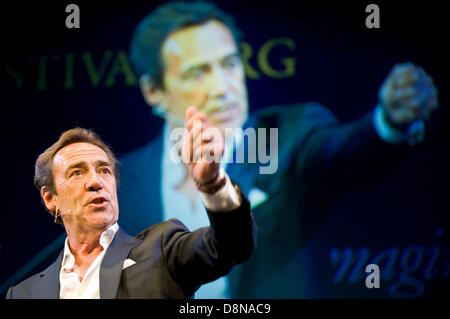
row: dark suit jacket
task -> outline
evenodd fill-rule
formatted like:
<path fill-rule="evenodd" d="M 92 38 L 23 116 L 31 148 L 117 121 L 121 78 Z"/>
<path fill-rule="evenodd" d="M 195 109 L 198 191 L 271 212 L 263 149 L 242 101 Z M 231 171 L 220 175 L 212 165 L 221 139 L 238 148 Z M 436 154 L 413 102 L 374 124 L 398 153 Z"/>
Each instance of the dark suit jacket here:
<path fill-rule="evenodd" d="M 190 232 L 179 220 L 175 219 L 153 225 L 142 232 L 136 237 L 130 237 L 120 227 L 104 256 L 100 270 L 100 299 L 123 298 L 191 298 L 200 285 L 216 279 L 221 276 L 228 274 L 233 266 L 244 261 L 249 257 L 255 246 L 256 230 L 249 204 L 244 197 L 241 207 L 233 211 L 217 213 L 207 212 L 212 226 Z M 45 270 L 13 287 L 8 290 L 7 298 L 59 298 L 59 274 L 63 255 L 62 251 L 56 261 Z M 137 263 L 122 270 L 123 264 L 128 257 Z"/>
<path fill-rule="evenodd" d="M 230 276 L 230 291 L 232 298 L 296 298 L 309 297 L 309 291 L 314 284 L 309 282 L 309 271 L 305 265 L 310 257 L 305 251 L 309 240 L 327 216 L 334 199 L 344 192 L 361 185 L 374 182 L 387 175 L 397 162 L 406 156 L 411 147 L 384 143 L 376 132 L 372 120 L 372 112 L 354 122 L 339 124 L 335 117 L 324 107 L 315 103 L 309 103 L 267 108 L 251 114 L 244 128 L 278 128 L 278 171 L 272 175 L 259 175 L 259 163 L 230 163 L 226 170 L 231 178 L 238 181 L 244 193 L 248 196 L 251 190 L 256 188 L 268 194 L 268 200 L 253 210 L 258 230 L 258 246 L 250 259 L 232 270 Z M 120 210 L 124 217 L 121 224 L 128 232 L 137 233 L 142 225 L 161 221 L 163 212 L 161 197 L 161 165 L 162 135 L 152 142 L 120 158 L 121 166 L 121 188 L 119 192 Z M 137 214 L 132 212 L 146 211 L 150 214 Z"/>

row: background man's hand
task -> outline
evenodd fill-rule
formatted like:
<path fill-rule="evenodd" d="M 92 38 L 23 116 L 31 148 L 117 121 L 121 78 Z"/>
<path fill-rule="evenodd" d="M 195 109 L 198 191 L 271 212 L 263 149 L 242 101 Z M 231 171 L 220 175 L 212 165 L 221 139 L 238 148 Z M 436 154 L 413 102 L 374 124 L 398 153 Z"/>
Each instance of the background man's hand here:
<path fill-rule="evenodd" d="M 416 66 L 412 63 L 402 63 L 394 66 L 382 85 L 379 91 L 379 102 L 385 113 L 386 119 L 390 125 L 401 129 L 406 127 L 417 119 L 428 119 L 432 111 L 438 107 L 437 92 L 432 79 L 421 67 Z"/>
<path fill-rule="evenodd" d="M 196 107 L 191 106 L 186 110 L 185 121 L 186 132 L 183 137 L 182 150 L 182 156 L 183 162 L 187 164 L 190 170 L 192 176 L 198 187 L 202 190 L 200 186 L 213 184 L 219 180 L 220 162 L 222 158 L 224 150 L 224 139 L 219 129 L 212 126 L 207 119 L 205 113 L 198 111 Z"/>

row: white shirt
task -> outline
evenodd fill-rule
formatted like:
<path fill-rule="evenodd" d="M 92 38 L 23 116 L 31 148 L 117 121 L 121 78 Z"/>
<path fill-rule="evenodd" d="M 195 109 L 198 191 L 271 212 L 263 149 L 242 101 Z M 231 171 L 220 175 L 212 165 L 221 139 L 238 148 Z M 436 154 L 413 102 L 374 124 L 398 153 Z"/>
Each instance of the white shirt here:
<path fill-rule="evenodd" d="M 68 240 L 66 237 L 62 264 L 59 277 L 60 283 L 60 299 L 100 299 L 99 286 L 99 273 L 102 260 L 119 227 L 116 222 L 100 235 L 100 244 L 103 248 L 103 251 L 98 255 L 85 274 L 83 279 L 80 283 L 76 270 L 75 259 L 69 248 Z"/>

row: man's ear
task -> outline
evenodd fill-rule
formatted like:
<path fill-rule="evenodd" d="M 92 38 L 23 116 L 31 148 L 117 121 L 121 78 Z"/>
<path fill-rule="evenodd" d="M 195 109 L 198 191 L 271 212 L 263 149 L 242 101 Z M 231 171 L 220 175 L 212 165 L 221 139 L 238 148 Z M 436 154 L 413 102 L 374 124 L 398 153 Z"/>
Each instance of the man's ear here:
<path fill-rule="evenodd" d="M 145 74 L 140 77 L 140 88 L 143 96 L 148 105 L 153 106 L 151 107 L 156 107 L 164 103 L 164 94 L 162 89 L 158 88 L 155 86 L 154 81 L 150 75 Z"/>
<path fill-rule="evenodd" d="M 55 211 L 57 206 L 56 197 L 54 193 L 49 190 L 46 186 L 42 186 L 41 189 L 41 195 L 45 205 L 49 211 Z"/>

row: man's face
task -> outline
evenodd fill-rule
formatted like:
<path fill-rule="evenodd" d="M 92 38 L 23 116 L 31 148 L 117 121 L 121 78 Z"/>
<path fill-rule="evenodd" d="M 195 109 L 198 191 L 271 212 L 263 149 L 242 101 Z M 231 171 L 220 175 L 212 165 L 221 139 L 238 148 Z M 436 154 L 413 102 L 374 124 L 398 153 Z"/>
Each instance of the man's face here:
<path fill-rule="evenodd" d="M 200 110 L 205 112 L 211 124 L 222 129 L 241 127 L 247 118 L 248 110 L 247 93 L 244 70 L 238 51 L 237 46 L 231 33 L 225 25 L 217 21 L 213 20 L 204 24 L 185 28 L 176 31 L 167 38 L 162 47 L 162 54 L 165 64 L 163 98 L 168 107 L 169 111 L 184 119 L 186 109 L 193 104 Z"/>
<path fill-rule="evenodd" d="M 80 226 L 103 229 L 115 223 L 118 218 L 118 202 L 115 175 L 114 177 L 112 164 L 107 155 L 101 148 L 89 143 L 75 143 L 67 146 L 58 151 L 53 159 L 53 169 L 56 193 L 55 198 L 56 203 L 63 216 L 64 223 L 74 223 Z"/>

